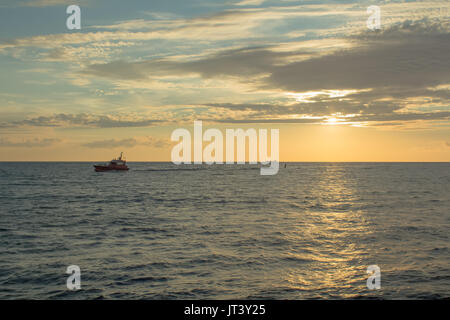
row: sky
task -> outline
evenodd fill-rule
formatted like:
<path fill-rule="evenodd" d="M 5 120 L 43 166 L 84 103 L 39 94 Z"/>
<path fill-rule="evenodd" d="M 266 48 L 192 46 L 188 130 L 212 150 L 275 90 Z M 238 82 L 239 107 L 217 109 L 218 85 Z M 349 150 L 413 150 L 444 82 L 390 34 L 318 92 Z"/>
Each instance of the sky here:
<path fill-rule="evenodd" d="M 123 151 L 129 161 L 169 161 L 172 148 L 171 133 L 178 128 L 193 130 L 194 120 L 202 120 L 204 128 L 280 129 L 280 161 L 450 161 L 450 25 L 448 1 L 400 1 L 204 0 L 68 0 L 1 0 L 0 8 L 0 161 L 90 161 L 109 160 Z M 81 8 L 81 29 L 68 30 L 66 8 L 74 3 Z M 367 25 L 367 7 L 377 4 L 381 11 L 380 30 L 370 30 Z"/>

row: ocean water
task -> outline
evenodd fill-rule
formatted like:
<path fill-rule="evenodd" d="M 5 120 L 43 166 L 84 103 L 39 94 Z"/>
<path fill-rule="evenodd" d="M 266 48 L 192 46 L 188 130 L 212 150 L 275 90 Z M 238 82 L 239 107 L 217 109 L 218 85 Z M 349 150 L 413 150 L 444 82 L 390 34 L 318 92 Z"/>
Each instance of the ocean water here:
<path fill-rule="evenodd" d="M 176 166 L 170 163 L 129 163 L 131 171 L 95 173 L 91 163 L 0 163 L 0 299 L 331 299 L 352 298 L 417 299 L 450 297 L 450 163 L 290 163 L 275 176 L 260 176 L 258 167 L 253 165 Z M 78 265 L 81 270 L 81 291 L 69 291 L 66 287 L 68 265 Z M 381 271 L 381 290 L 369 290 L 366 285 L 368 265 L 378 265 Z"/>

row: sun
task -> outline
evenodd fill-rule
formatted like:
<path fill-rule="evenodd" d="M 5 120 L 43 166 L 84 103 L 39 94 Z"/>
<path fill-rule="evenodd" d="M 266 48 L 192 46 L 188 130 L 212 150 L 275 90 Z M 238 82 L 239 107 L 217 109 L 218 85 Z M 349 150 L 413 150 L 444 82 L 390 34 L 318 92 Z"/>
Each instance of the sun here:
<path fill-rule="evenodd" d="M 326 120 L 327 124 L 333 125 L 338 123 L 339 120 L 337 118 L 331 117 L 333 118 L 329 118 Z"/>

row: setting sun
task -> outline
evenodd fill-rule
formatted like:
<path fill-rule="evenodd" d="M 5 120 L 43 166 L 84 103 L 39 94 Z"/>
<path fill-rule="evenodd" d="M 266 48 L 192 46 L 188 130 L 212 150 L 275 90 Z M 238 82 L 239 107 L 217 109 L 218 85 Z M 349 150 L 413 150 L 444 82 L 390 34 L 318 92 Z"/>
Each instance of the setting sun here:
<path fill-rule="evenodd" d="M 336 119 L 338 118 L 331 117 L 333 118 L 328 118 L 326 121 L 327 124 L 332 125 L 338 124 L 340 120 Z"/>

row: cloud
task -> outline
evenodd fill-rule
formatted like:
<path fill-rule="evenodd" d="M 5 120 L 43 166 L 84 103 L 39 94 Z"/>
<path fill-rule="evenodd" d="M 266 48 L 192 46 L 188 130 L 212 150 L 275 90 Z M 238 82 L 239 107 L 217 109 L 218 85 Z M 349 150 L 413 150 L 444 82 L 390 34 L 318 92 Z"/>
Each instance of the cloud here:
<path fill-rule="evenodd" d="M 43 147 L 48 147 L 53 145 L 58 142 L 60 142 L 60 139 L 48 138 L 38 139 L 40 138 L 28 139 L 20 141 L 12 141 L 8 139 L 4 138 L 0 138 L 0 147 L 20 147 L 24 148 Z"/>
<path fill-rule="evenodd" d="M 348 124 L 370 122 L 381 122 L 402 121 L 395 124 L 400 124 L 406 121 L 439 120 L 450 120 L 450 112 L 437 112 L 435 113 L 408 113 L 402 114 L 394 113 L 374 115 L 359 115 L 348 117 L 333 116 L 333 117 L 343 121 L 342 124 Z M 219 119 L 201 119 L 205 121 L 211 121 L 221 123 L 295 123 L 326 123 L 326 120 L 330 117 L 322 116 L 323 117 L 307 118 L 247 118 L 235 119 L 231 118 Z M 385 125 L 393 125 L 391 123 Z"/>
<path fill-rule="evenodd" d="M 0 123 L 0 127 L 6 128 L 26 126 L 43 127 L 80 127 L 107 128 L 130 127 L 148 127 L 164 121 L 157 119 L 148 119 L 142 118 L 106 115 L 82 114 L 57 114 L 50 116 L 41 116 L 22 120 Z"/>
<path fill-rule="evenodd" d="M 325 89 L 354 88 L 354 89 L 395 87 L 404 88 L 416 88 L 420 89 L 448 82 L 450 69 L 448 54 L 450 50 L 450 34 L 440 29 L 440 25 L 434 25 L 428 26 L 424 20 L 415 24 L 407 22 L 398 27 L 392 28 L 372 37 L 361 38 L 358 47 L 338 53 L 280 66 L 272 66 L 269 71 L 270 75 L 265 84 L 266 87 L 275 87 L 283 90 L 298 92 Z"/>
<path fill-rule="evenodd" d="M 258 6 L 265 2 L 267 0 L 243 0 L 233 4 L 236 6 Z"/>
<path fill-rule="evenodd" d="M 204 16 L 187 19 L 147 20 L 142 19 L 126 21 L 111 25 L 84 27 L 88 30 L 97 30 L 92 32 L 65 33 L 41 35 L 13 39 L 0 42 L 0 51 L 5 49 L 30 47 L 48 49 L 59 48 L 63 46 L 73 46 L 100 45 L 104 43 L 112 44 L 116 42 L 163 40 L 201 40 L 210 39 L 211 42 L 234 39 L 244 39 L 258 36 L 258 32 L 253 30 L 266 20 L 274 20 L 289 16 L 297 16 L 301 13 L 287 10 L 276 12 L 256 10 L 230 10 Z"/>
<path fill-rule="evenodd" d="M 161 139 L 149 136 L 146 136 L 140 143 L 141 145 L 154 147 L 155 148 L 165 148 L 170 146 L 174 143 L 166 139 Z"/>
<path fill-rule="evenodd" d="M 117 60 L 126 50 L 127 56 L 136 56 L 134 50 L 142 54 L 144 48 L 150 51 L 156 46 L 169 47 L 171 51 L 169 55 L 173 54 L 175 45 L 177 51 L 196 46 L 194 52 L 204 51 L 206 43 L 210 48 L 218 45 L 228 47 L 253 43 L 270 43 L 283 41 L 290 42 L 294 39 L 314 36 L 332 40 L 331 36 L 340 38 L 358 31 L 364 30 L 367 16 L 364 5 L 353 3 L 326 3 L 316 4 L 293 1 L 271 2 L 268 6 L 261 8 L 237 6 L 221 12 L 188 18 L 167 14 L 161 18 L 128 20 L 106 25 L 84 26 L 81 32 L 53 34 L 46 34 L 0 41 L 0 52 L 25 60 L 52 61 L 76 61 L 83 64 L 87 61 L 91 63 Z M 423 12 L 417 18 L 426 15 L 435 18 L 441 15 L 438 11 L 444 4 L 434 1 L 395 4 L 389 3 L 383 4 L 383 25 L 395 23 L 411 16 L 412 12 Z M 19 3 L 29 6 L 45 6 L 72 3 L 62 0 L 35 0 Z M 249 0 L 242 3 L 257 3 L 261 0 Z M 304 19 L 311 19 L 313 26 L 305 23 Z M 318 19 L 322 22 L 318 24 L 313 19 Z"/>
<path fill-rule="evenodd" d="M 256 47 L 252 48 L 243 48 L 230 50 L 226 50 L 205 58 L 186 62 L 182 62 L 165 59 L 159 59 L 136 62 L 116 61 L 104 64 L 91 64 L 81 73 L 114 79 L 139 80 L 147 79 L 152 76 L 182 75 L 197 74 L 207 79 L 222 76 L 235 76 L 239 77 L 252 76 L 256 76 L 270 71 L 268 68 L 282 62 L 284 59 L 307 54 L 306 52 L 277 52 L 273 51 L 268 47 Z"/>
<path fill-rule="evenodd" d="M 415 88 L 420 89 L 449 82 L 448 75 L 450 71 L 448 56 L 450 49 L 450 33 L 440 25 L 425 20 L 413 23 L 408 22 L 371 36 L 360 36 L 353 39 L 355 46 L 350 49 L 291 62 L 292 58 L 310 55 L 310 51 L 304 49 L 297 51 L 277 51 L 271 46 L 226 50 L 197 60 L 181 62 L 159 59 L 134 62 L 117 61 L 104 64 L 93 64 L 84 69 L 84 73 L 112 79 L 146 79 L 152 76 L 163 75 L 183 75 L 196 74 L 206 79 L 225 76 L 240 77 L 242 81 L 248 81 L 248 77 L 257 77 L 266 76 L 260 83 L 261 89 L 276 89 L 285 91 L 298 92 L 351 88 L 355 89 L 378 88 Z"/>
<path fill-rule="evenodd" d="M 31 0 L 29 1 L 21 1 L 18 3 L 20 6 L 31 7 L 46 7 L 50 6 L 69 5 L 75 4 L 79 5 L 83 4 L 83 5 L 87 4 L 88 0 L 78 0 L 74 2 L 73 0 Z"/>
<path fill-rule="evenodd" d="M 83 147 L 99 149 L 104 148 L 111 148 L 122 147 L 131 148 L 137 146 L 146 146 L 156 148 L 164 148 L 169 146 L 172 144 L 168 140 L 156 138 L 149 136 L 147 137 L 133 138 L 121 139 L 123 140 L 115 139 L 103 140 L 95 141 L 83 144 Z"/>
<path fill-rule="evenodd" d="M 273 6 L 266 8 L 236 8 L 216 13 L 189 18 L 173 17 L 167 17 L 163 19 L 138 19 L 123 21 L 113 24 L 104 25 L 84 26 L 82 30 L 96 30 L 92 32 L 86 32 L 50 34 L 19 38 L 0 42 L 0 51 L 10 48 L 16 48 L 30 47 L 46 49 L 64 46 L 84 46 L 88 44 L 97 45 L 107 42 L 111 43 L 123 41 L 179 40 L 184 42 L 191 40 L 211 43 L 230 40 L 246 42 L 250 39 L 260 39 L 265 38 L 271 33 L 275 40 L 281 37 L 288 39 L 290 30 L 286 29 L 286 33 L 277 28 L 271 32 L 264 26 L 268 23 L 287 23 L 303 17 L 329 16 L 333 20 L 337 15 L 347 19 L 351 17 L 365 17 L 365 11 L 356 10 L 353 4 L 335 4 L 331 6 L 326 4 L 318 5 L 307 5 Z M 36 0 L 29 2 L 24 2 L 23 5 L 32 6 L 46 6 L 67 3 L 63 0 Z M 315 32 L 304 25 L 300 31 L 308 30 Z"/>
<path fill-rule="evenodd" d="M 276 46 L 265 46 L 224 50 L 198 59 L 187 61 L 176 61 L 164 59 L 158 59 L 135 62 L 118 61 L 105 64 L 94 64 L 87 66 L 83 73 L 111 79 L 149 81 L 150 78 L 168 76 L 189 76 L 196 75 L 206 80 L 230 78 L 234 81 L 252 85 L 255 92 L 276 92 L 290 96 L 291 100 L 281 102 L 259 103 L 208 103 L 204 105 L 213 109 L 222 108 L 236 113 L 232 118 L 224 117 L 224 121 L 232 121 L 315 122 L 302 116 L 324 116 L 334 114 L 338 116 L 352 115 L 351 121 L 381 122 L 388 121 L 448 120 L 449 79 L 450 67 L 448 56 L 450 49 L 450 35 L 448 26 L 444 23 L 437 23 L 425 19 L 413 22 L 407 21 L 379 32 L 368 32 L 348 38 L 354 44 L 349 48 L 324 54 L 316 54 L 306 49 L 278 50 Z M 281 116 L 296 116 L 288 119 Z M 292 99 L 297 99 L 298 103 L 292 103 Z M 435 110 L 425 110 L 429 107 Z"/>
<path fill-rule="evenodd" d="M 208 121 L 230 123 L 324 123 L 331 117 L 338 119 L 343 124 L 363 123 L 378 124 L 382 122 L 387 122 L 391 123 L 395 121 L 399 123 L 419 121 L 446 121 L 450 120 L 450 112 L 448 107 L 442 107 L 443 111 L 421 111 L 413 110 L 405 111 L 402 104 L 395 101 L 373 101 L 363 105 L 358 101 L 353 101 L 350 94 L 346 99 L 342 100 L 338 98 L 312 103 L 297 103 L 283 104 L 273 103 L 253 104 L 213 103 L 205 105 L 210 108 L 222 110 L 229 110 L 232 115 L 227 117 L 227 112 L 218 112 L 214 113 L 213 110 L 209 110 L 212 115 L 207 118 L 203 118 L 204 121 Z"/>
<path fill-rule="evenodd" d="M 137 141 L 133 138 L 129 138 L 127 139 L 118 140 L 114 139 L 106 140 L 95 141 L 83 144 L 82 146 L 89 148 L 96 148 L 94 149 L 101 148 L 108 148 L 125 147 L 129 147 L 129 148 L 133 147 L 137 145 Z"/>
<path fill-rule="evenodd" d="M 114 30 L 105 32 L 85 32 L 37 36 L 17 39 L 1 43 L 0 47 L 45 47 L 46 51 L 37 55 L 43 61 L 59 61 L 81 59 L 81 72 L 71 69 L 71 75 L 81 77 L 71 80 L 74 84 L 85 85 L 99 78 L 109 80 L 115 90 L 129 91 L 138 89 L 170 97 L 159 104 L 187 102 L 181 97 L 190 92 L 199 92 L 184 109 L 187 118 L 197 116 L 217 121 L 263 121 L 313 123 L 323 121 L 328 116 L 375 123 L 386 122 L 447 120 L 450 66 L 448 62 L 450 39 L 448 24 L 443 20 L 429 20 L 405 21 L 393 25 L 385 24 L 385 7 L 395 7 L 400 13 L 394 19 L 404 18 L 404 13 L 414 6 L 422 10 L 436 3 L 403 3 L 383 6 L 383 30 L 373 32 L 366 30 L 357 34 L 346 32 L 347 37 L 339 38 L 333 33 L 321 39 L 302 41 L 287 40 L 289 32 L 303 33 L 303 29 L 275 28 L 280 37 L 276 41 L 246 41 L 256 35 L 255 26 L 264 26 L 264 22 L 309 16 L 340 14 L 366 16 L 361 4 L 338 4 L 336 8 L 328 4 L 259 8 L 236 8 L 210 15 L 186 19 L 172 16 L 157 20 L 130 20 L 111 25 L 89 27 L 98 30 Z M 0 127 L 26 126 L 111 128 L 116 127 L 143 127 L 165 122 L 156 117 L 73 114 L 58 114 L 0 123 Z M 133 54 L 122 55 L 122 59 L 111 61 L 109 47 L 126 45 L 131 39 L 150 40 L 163 38 L 169 40 L 177 39 L 183 41 L 183 48 L 179 55 L 173 56 L 162 53 L 156 58 L 139 58 L 127 61 L 123 58 L 137 56 Z M 241 94 L 230 97 L 212 97 L 211 92 L 226 85 L 227 90 Z M 199 51 L 192 53 L 189 40 L 202 39 Z M 209 45 L 213 42 L 231 39 L 233 43 L 230 50 L 229 44 Z M 238 39 L 259 45 L 241 47 Z M 328 93 L 333 91 L 350 92 L 336 97 Z M 250 103 L 235 103 L 251 95 Z M 181 89 L 171 96 L 174 88 Z M 190 52 L 183 51 L 187 46 Z M 199 100 L 198 106 L 192 106 Z M 121 45 L 114 41 L 122 41 Z"/>

